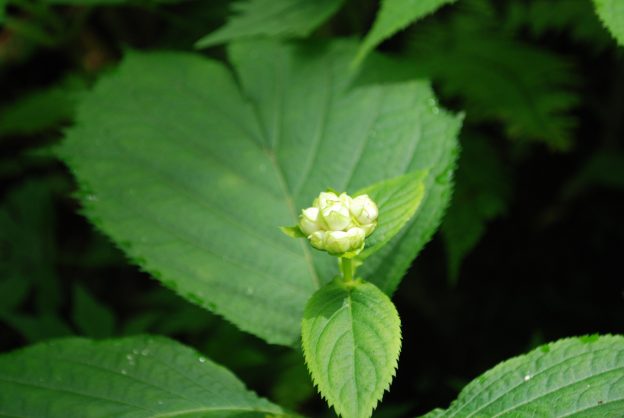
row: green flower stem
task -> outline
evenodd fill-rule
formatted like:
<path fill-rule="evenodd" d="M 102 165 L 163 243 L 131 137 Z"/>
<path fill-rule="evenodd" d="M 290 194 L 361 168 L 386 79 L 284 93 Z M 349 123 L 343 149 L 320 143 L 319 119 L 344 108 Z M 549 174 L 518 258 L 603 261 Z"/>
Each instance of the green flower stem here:
<path fill-rule="evenodd" d="M 353 281 L 353 263 L 351 258 L 343 257 L 339 260 L 341 260 L 341 267 L 343 280 L 345 283 L 349 283 Z"/>

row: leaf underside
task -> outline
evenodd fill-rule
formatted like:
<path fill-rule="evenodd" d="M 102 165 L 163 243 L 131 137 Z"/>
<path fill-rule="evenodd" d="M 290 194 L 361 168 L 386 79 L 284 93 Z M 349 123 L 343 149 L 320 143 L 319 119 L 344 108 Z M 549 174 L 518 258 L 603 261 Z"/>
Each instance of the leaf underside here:
<path fill-rule="evenodd" d="M 427 82 L 411 81 L 389 85 L 349 86 L 357 74 L 349 71 L 349 59 L 357 46 L 347 41 L 327 45 L 285 44 L 263 41 L 231 44 L 229 54 L 237 79 L 221 63 L 186 53 L 130 53 L 115 72 L 103 78 L 79 106 L 76 126 L 70 130 L 59 152 L 79 181 L 84 212 L 95 225 L 111 237 L 134 262 L 186 298 L 221 315 L 241 328 L 274 343 L 291 345 L 298 339 L 304 306 L 312 294 L 337 273 L 335 257 L 313 250 L 305 240 L 294 240 L 281 233 L 279 226 L 297 224 L 299 210 L 308 206 L 317 194 L 328 187 L 352 192 L 374 183 L 416 170 L 430 170 L 424 186 L 426 193 L 415 218 L 391 242 L 371 257 L 359 272 L 389 294 L 395 289 L 407 267 L 437 227 L 450 195 L 460 119 L 438 109 Z"/>
<path fill-rule="evenodd" d="M 39 417 L 133 417 L 160 417 L 263 418 L 270 414 L 282 414 L 281 409 L 251 392 L 229 371 L 203 357 L 193 350 L 169 339 L 158 337 L 139 336 L 115 340 L 95 341 L 79 338 L 69 338 L 35 345 L 0 357 L 0 416 Z"/>
<path fill-rule="evenodd" d="M 369 283 L 361 282 L 354 286 L 347 287 L 342 283 L 335 281 L 320 289 L 310 300 L 306 308 L 302 325 L 302 343 L 306 362 L 315 383 L 321 393 L 334 408 L 339 415 L 345 418 L 366 418 L 370 416 L 377 403 L 388 388 L 396 369 L 401 343 L 400 319 L 394 306 L 388 297 L 375 286 Z"/>
<path fill-rule="evenodd" d="M 594 336 L 566 339 L 537 348 L 528 354 L 511 359 L 497 366 L 476 379 L 462 390 L 457 400 L 445 411 L 434 410 L 428 417 L 550 417 L 554 418 L 573 417 L 579 418 L 620 416 L 624 410 L 624 336 Z"/>

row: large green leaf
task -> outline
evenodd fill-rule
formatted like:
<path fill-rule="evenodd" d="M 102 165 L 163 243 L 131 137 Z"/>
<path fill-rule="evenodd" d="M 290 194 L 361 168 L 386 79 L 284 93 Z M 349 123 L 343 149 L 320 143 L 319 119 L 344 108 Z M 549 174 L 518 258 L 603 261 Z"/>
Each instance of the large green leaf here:
<path fill-rule="evenodd" d="M 395 33 L 405 28 L 411 23 L 432 13 L 443 5 L 455 2 L 457 0 L 382 0 L 379 12 L 372 28 L 363 41 L 357 53 L 356 61 L 359 62 L 382 41 L 390 37 Z"/>
<path fill-rule="evenodd" d="M 611 33 L 620 45 L 624 46 L 624 3 L 620 0 L 593 0 L 596 11 L 599 17 L 603 23 Z"/>
<path fill-rule="evenodd" d="M 304 306 L 311 295 L 337 273 L 335 258 L 312 250 L 305 240 L 293 240 L 280 233 L 279 226 L 297 223 L 298 210 L 308 206 L 316 194 L 328 187 L 352 193 L 373 183 L 409 172 L 428 169 L 424 199 L 416 217 L 391 243 L 370 257 L 361 272 L 385 291 L 392 292 L 415 255 L 431 236 L 447 203 L 460 121 L 437 108 L 428 83 L 411 81 L 397 84 L 348 88 L 354 75 L 348 71 L 355 46 L 350 43 L 310 46 L 285 45 L 271 42 L 251 42 L 232 45 L 229 52 L 240 86 L 223 64 L 194 55 L 178 53 L 129 54 L 118 70 L 102 80 L 79 108 L 77 126 L 70 130 L 60 152 L 80 181 L 86 214 L 142 267 L 185 297 L 228 318 L 238 326 L 273 343 L 292 344 L 298 339 Z"/>
<path fill-rule="evenodd" d="M 373 410 L 392 380 L 397 364 L 401 343 L 400 319 L 394 306 L 388 297 L 375 286 L 369 283 L 358 281 L 352 284 L 346 284 L 338 279 L 316 292 L 310 300 L 306 307 L 302 324 L 302 343 L 306 362 L 315 383 L 321 393 L 335 409 L 338 414 L 345 418 L 366 418 L 371 416 Z"/>
<path fill-rule="evenodd" d="M 562 417 L 620 417 L 624 408 L 624 336 L 589 336 L 587 337 L 566 339 L 540 347 L 528 354 L 511 359 L 497 366 L 469 384 L 446 411 L 435 410 L 426 417 Z"/>
<path fill-rule="evenodd" d="M 203 37 L 196 43 L 196 47 L 202 48 L 239 39 L 261 36 L 284 37 L 304 37 L 336 12 L 345 0 L 242 0 L 234 4 L 234 14 L 223 27 Z"/>
<path fill-rule="evenodd" d="M 140 336 L 99 342 L 78 338 L 63 339 L 37 345 L 0 357 L 0 416 L 38 417 L 134 417 L 166 417 L 263 418 L 272 414 L 282 414 L 281 409 L 251 392 L 230 372 L 189 348 L 164 338 Z"/>

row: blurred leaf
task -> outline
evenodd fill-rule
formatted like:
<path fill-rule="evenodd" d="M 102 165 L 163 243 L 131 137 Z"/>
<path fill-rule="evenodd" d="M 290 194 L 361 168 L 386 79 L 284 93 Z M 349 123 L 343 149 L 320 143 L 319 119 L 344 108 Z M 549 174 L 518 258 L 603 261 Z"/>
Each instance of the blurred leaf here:
<path fill-rule="evenodd" d="M 527 28 L 534 37 L 543 37 L 553 32 L 569 36 L 578 41 L 594 47 L 598 51 L 610 46 L 612 41 L 605 31 L 602 25 L 594 12 L 592 3 L 586 0 L 536 0 L 528 1 L 517 0 L 506 3 L 505 21 L 504 25 L 506 30 L 524 34 Z"/>
<path fill-rule="evenodd" d="M 306 307 L 302 324 L 302 344 L 306 362 L 314 382 L 323 396 L 341 417 L 368 418 L 390 384 L 395 374 L 401 345 L 401 328 L 399 316 L 390 299 L 374 285 L 366 282 L 344 283 L 339 278 L 319 290 L 313 295 Z"/>
<path fill-rule="evenodd" d="M 367 54 L 383 41 L 399 31 L 406 28 L 410 24 L 432 13 L 444 5 L 452 3 L 458 0 L 382 0 L 379 11 L 372 28 L 363 41 L 358 51 L 355 59 L 358 63 L 362 61 Z"/>
<path fill-rule="evenodd" d="M 27 339 L 31 343 L 42 341 L 47 339 L 72 335 L 74 334 L 68 324 L 63 320 L 54 314 L 40 314 L 36 316 L 13 313 L 0 315 L 0 318 Z"/>
<path fill-rule="evenodd" d="M 624 2 L 620 0 L 593 0 L 596 11 L 601 21 L 621 46 L 624 46 Z"/>
<path fill-rule="evenodd" d="M 55 241 L 55 229 L 54 208 L 52 200 L 53 191 L 60 188 L 59 178 L 52 177 L 39 180 L 29 180 L 9 192 L 0 211 L 0 269 L 6 277 L 19 277 L 24 280 L 32 281 L 35 288 L 35 301 L 38 312 L 55 313 L 62 302 L 54 264 L 54 260 L 56 252 Z"/>
<path fill-rule="evenodd" d="M 379 212 L 378 225 L 373 234 L 367 239 L 366 248 L 356 257 L 362 260 L 366 259 L 390 241 L 409 221 L 417 211 L 425 195 L 424 182 L 428 172 L 420 170 L 398 177 L 382 181 L 358 191 L 353 196 L 368 194 L 378 206 Z"/>
<path fill-rule="evenodd" d="M 73 117 L 76 104 L 86 88 L 85 82 L 75 77 L 71 77 L 56 85 L 37 91 L 32 92 L 20 98 L 15 102 L 0 110 L 0 137 L 11 135 L 29 135 L 60 126 L 64 122 L 70 121 Z"/>
<path fill-rule="evenodd" d="M 11 275 L 7 276 L 3 271 L 0 280 L 0 319 L 2 314 L 10 312 L 14 310 L 23 302 L 31 288 L 32 284 L 29 280 L 16 275 Z"/>
<path fill-rule="evenodd" d="M 113 335 L 115 326 L 115 317 L 110 309 L 95 299 L 82 287 L 75 285 L 73 292 L 73 304 L 72 319 L 82 334 L 89 337 L 98 338 L 105 338 Z"/>
<path fill-rule="evenodd" d="M 69 5 L 84 6 L 95 6 L 120 5 L 124 4 L 137 5 L 163 4 L 172 3 L 181 3 L 190 0 L 44 0 L 49 4 Z"/>
<path fill-rule="evenodd" d="M 240 0 L 234 3 L 234 13 L 223 27 L 197 41 L 196 48 L 203 48 L 240 39 L 262 36 L 268 36 L 285 38 L 292 37 L 305 37 L 337 11 L 345 0 Z"/>
<path fill-rule="evenodd" d="M 285 369 L 278 375 L 277 380 L 271 387 L 271 395 L 279 404 L 291 409 L 296 409 L 300 407 L 302 403 L 314 396 L 315 390 L 311 381 L 303 359 L 300 361 Z"/>
<path fill-rule="evenodd" d="M 347 71 L 354 44 L 338 43 L 327 46 L 284 45 L 270 42 L 239 43 L 230 48 L 231 61 L 238 72 L 241 88 L 222 64 L 198 56 L 178 53 L 130 54 L 116 72 L 104 78 L 80 106 L 77 126 L 71 129 L 60 152 L 80 182 L 86 215 L 126 251 L 135 262 L 189 300 L 222 315 L 241 328 L 273 343 L 292 344 L 298 339 L 304 306 L 313 292 L 337 273 L 335 258 L 312 250 L 305 241 L 284 237 L 278 226 L 296 223 L 299 209 L 308 206 L 314 196 L 328 187 L 351 192 L 374 183 L 412 171 L 428 169 L 426 196 L 416 217 L 390 244 L 369 258 L 361 273 L 390 293 L 395 289 L 408 265 L 436 229 L 450 191 L 459 119 L 431 106 L 433 96 L 427 82 L 413 82 L 348 89 L 354 73 Z M 377 269 L 385 274 L 372 275 Z"/>
<path fill-rule="evenodd" d="M 547 51 L 513 39 L 496 27 L 497 18 L 479 2 L 469 2 L 462 7 L 456 7 L 458 11 L 448 23 L 433 22 L 428 25 L 419 26 L 415 32 L 411 45 L 411 55 L 417 72 L 440 82 L 440 87 L 447 96 L 458 96 L 464 99 L 468 115 L 472 120 L 501 120 L 506 126 L 509 137 L 518 139 L 542 141 L 554 149 L 564 150 L 569 148 L 573 129 L 576 123 L 570 112 L 577 104 L 579 99 L 574 89 L 578 80 L 573 66 L 561 57 Z"/>
<path fill-rule="evenodd" d="M 251 393 L 232 373 L 202 356 L 192 349 L 165 338 L 141 336 L 97 342 L 78 338 L 58 340 L 29 347 L 0 357 L 0 414 L 25 417 L 83 417 L 122 416 L 143 417 L 166 416 L 197 416 L 218 418 L 237 417 L 261 418 L 282 414 L 281 408 Z"/>
<path fill-rule="evenodd" d="M 599 151 L 592 155 L 585 163 L 579 172 L 573 177 L 570 180 L 563 190 L 563 198 L 566 199 L 572 198 L 588 188 L 597 186 L 623 190 L 624 188 L 624 154 L 611 151 Z"/>
<path fill-rule="evenodd" d="M 555 417 L 619 417 L 624 407 L 624 382 L 622 371 L 624 367 L 624 336 L 589 336 L 584 337 L 566 339 L 542 346 L 528 354 L 505 361 L 476 379 L 462 390 L 457 400 L 445 411 L 436 410 L 425 417 L 522 417 L 526 416 Z"/>
<path fill-rule="evenodd" d="M 501 215 L 507 208 L 510 195 L 510 177 L 495 149 L 482 137 L 468 136 L 462 143 L 462 151 L 456 176 L 456 181 L 454 194 L 441 228 L 447 249 L 449 278 L 452 284 L 457 282 L 462 260 L 478 242 L 485 232 L 487 222 Z"/>

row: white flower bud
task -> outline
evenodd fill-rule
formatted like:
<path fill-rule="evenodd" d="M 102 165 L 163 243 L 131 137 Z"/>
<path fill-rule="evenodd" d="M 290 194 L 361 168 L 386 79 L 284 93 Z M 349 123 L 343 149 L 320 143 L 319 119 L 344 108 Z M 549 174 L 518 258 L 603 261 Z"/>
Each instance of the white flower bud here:
<path fill-rule="evenodd" d="M 321 250 L 325 250 L 325 244 L 327 232 L 325 231 L 317 231 L 308 236 L 308 238 L 312 246 L 317 249 Z"/>
<path fill-rule="evenodd" d="M 325 234 L 325 250 L 335 255 L 351 252 L 359 252 L 363 247 L 365 236 L 364 230 L 358 227 L 354 227 L 346 231 L 330 231 Z"/>
<path fill-rule="evenodd" d="M 313 206 L 318 208 L 322 210 L 334 204 L 342 202 L 336 194 L 332 192 L 321 192 L 318 197 L 318 198 L 313 201 Z"/>
<path fill-rule="evenodd" d="M 371 200 L 369 196 L 365 194 L 357 197 L 353 199 L 349 208 L 353 217 L 362 225 L 365 225 L 373 223 L 377 220 L 378 214 L 378 209 L 375 203 Z"/>
<path fill-rule="evenodd" d="M 351 247 L 351 238 L 346 232 L 342 231 L 329 231 L 326 236 L 325 245 L 325 250 L 332 254 L 341 254 L 349 251 Z"/>
<path fill-rule="evenodd" d="M 338 231 L 343 230 L 350 226 L 352 223 L 351 215 L 349 209 L 345 205 L 339 202 L 331 205 L 331 206 L 321 209 L 320 216 L 327 230 L 334 231 Z"/>
<path fill-rule="evenodd" d="M 349 251 L 358 251 L 362 249 L 364 245 L 364 241 L 366 236 L 365 230 L 360 227 L 354 227 L 347 230 L 347 235 L 350 241 L 350 247 Z"/>
<path fill-rule="evenodd" d="M 373 232 L 377 225 L 378 209 L 375 203 L 365 194 L 354 199 L 344 192 L 339 195 L 333 192 L 323 192 L 315 199 L 312 207 L 302 210 L 298 223 L 297 233 L 302 232 L 308 239 L 313 247 L 341 257 L 351 257 L 363 250 L 365 243 L 365 238 Z"/>
<path fill-rule="evenodd" d="M 305 235 L 310 235 L 315 232 L 320 230 L 321 228 L 318 221 L 319 209 L 315 207 L 312 207 L 302 210 L 300 217 L 299 227 Z"/>

